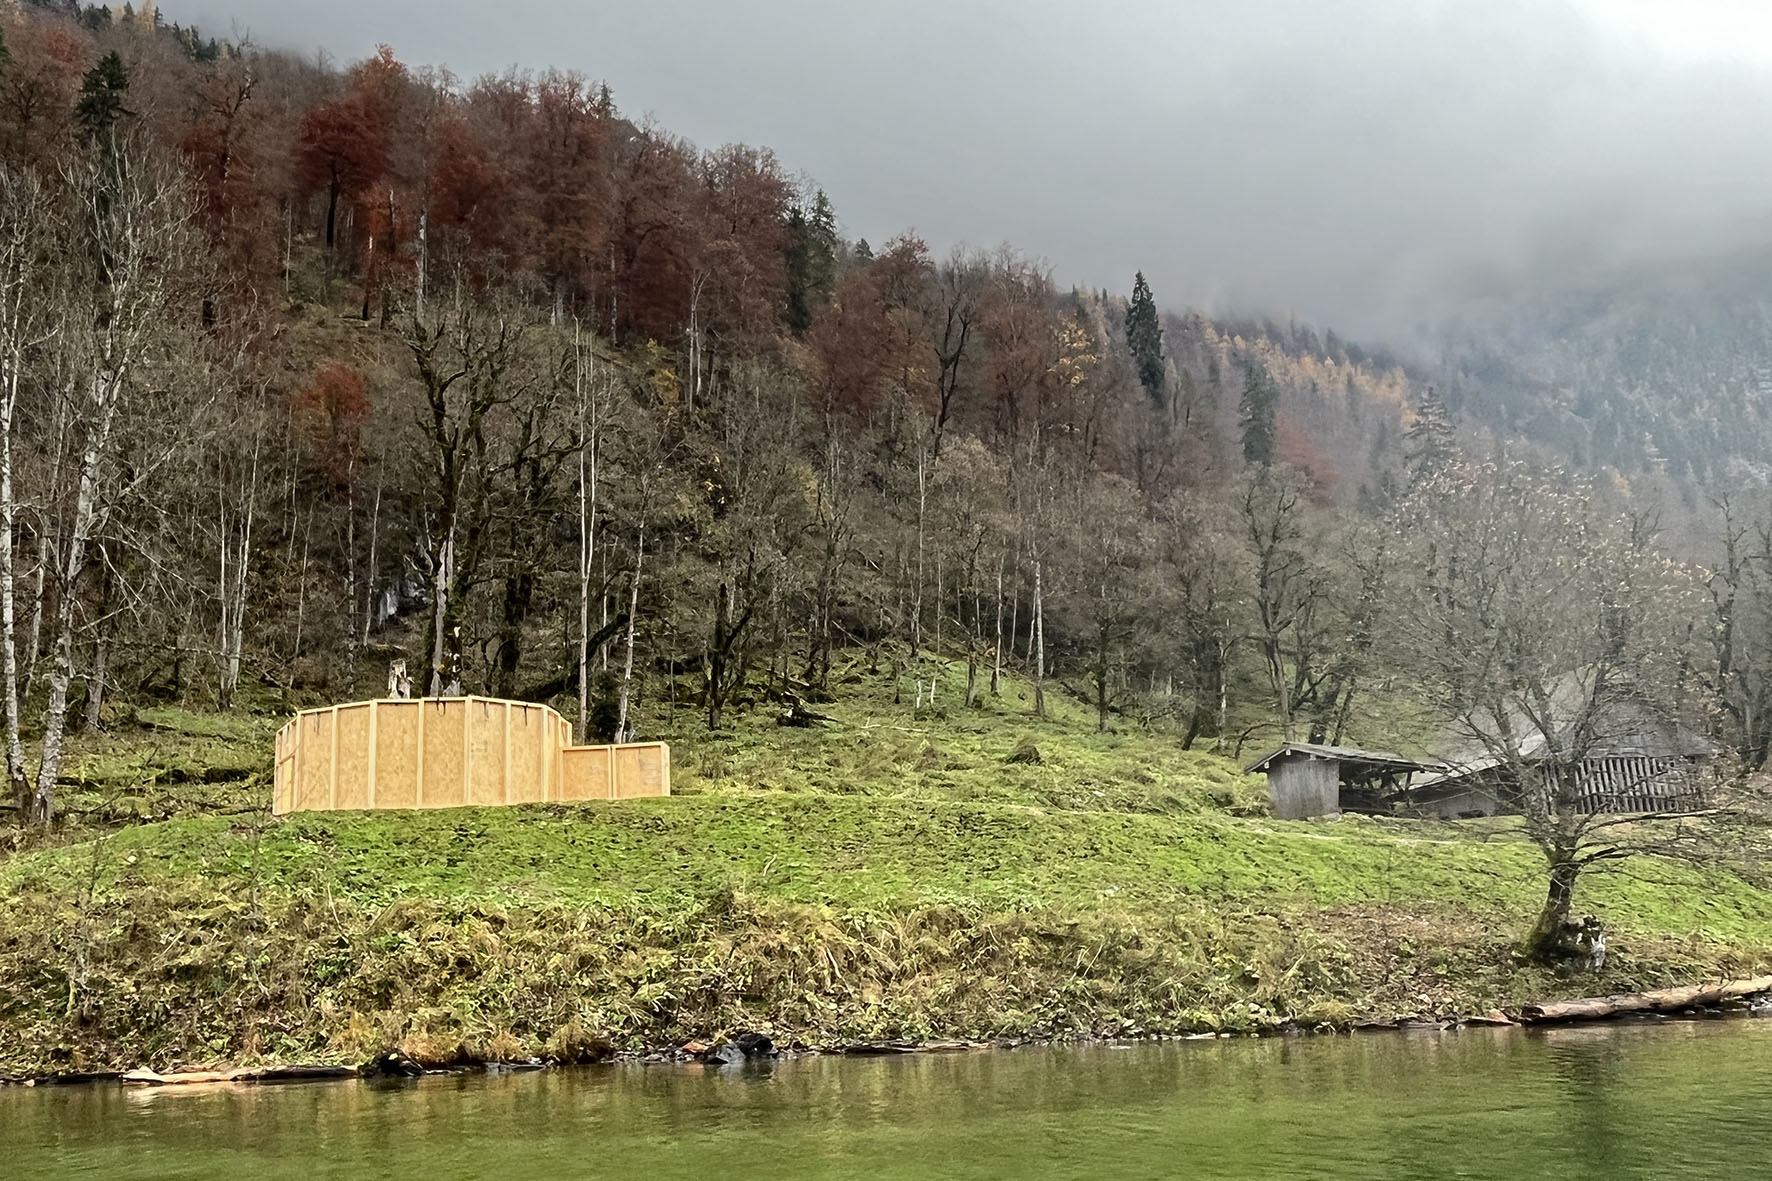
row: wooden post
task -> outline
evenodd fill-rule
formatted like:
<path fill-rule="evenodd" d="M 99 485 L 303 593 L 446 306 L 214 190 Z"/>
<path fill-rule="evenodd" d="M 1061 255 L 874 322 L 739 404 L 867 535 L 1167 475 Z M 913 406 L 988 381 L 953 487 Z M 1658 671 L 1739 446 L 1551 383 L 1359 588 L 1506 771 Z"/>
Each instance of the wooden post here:
<path fill-rule="evenodd" d="M 414 704 L 418 711 L 416 730 L 417 738 L 417 747 L 415 761 L 415 807 L 423 807 L 424 765 L 425 740 L 424 725 L 426 713 L 425 702 L 421 699 Z"/>
<path fill-rule="evenodd" d="M 472 804 L 472 772 L 471 723 L 473 698 L 465 697 L 460 700 L 464 711 L 462 731 L 462 804 Z"/>
<path fill-rule="evenodd" d="M 377 744 L 378 713 L 381 702 L 372 700 L 368 706 L 369 713 L 368 717 L 366 766 L 367 786 L 367 805 L 372 810 L 376 808 Z"/>
<path fill-rule="evenodd" d="M 329 810 L 336 810 L 337 805 L 336 796 L 338 761 L 338 706 L 333 706 L 330 711 L 331 726 L 329 774 Z"/>
<path fill-rule="evenodd" d="M 617 796 L 616 748 L 612 745 L 603 747 L 606 754 L 606 759 L 608 794 L 608 799 L 615 800 Z"/>
<path fill-rule="evenodd" d="M 508 700 L 504 703 L 503 768 L 503 802 L 508 805 L 512 802 L 511 787 L 511 771 L 512 767 L 511 744 L 512 703 Z"/>

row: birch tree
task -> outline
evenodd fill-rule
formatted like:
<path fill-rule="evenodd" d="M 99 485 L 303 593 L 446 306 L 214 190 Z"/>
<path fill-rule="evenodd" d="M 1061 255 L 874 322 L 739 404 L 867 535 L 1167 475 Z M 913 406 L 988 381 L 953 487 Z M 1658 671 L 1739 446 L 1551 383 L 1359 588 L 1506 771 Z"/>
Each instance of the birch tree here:
<path fill-rule="evenodd" d="M 48 313 L 53 304 L 48 280 L 53 273 L 52 243 L 59 237 L 54 221 L 59 213 L 36 173 L 0 166 L 0 706 L 4 707 L 6 775 L 13 799 L 21 814 L 29 808 L 30 791 L 21 736 L 21 698 L 16 611 L 16 560 L 14 542 L 19 523 L 14 451 L 20 396 L 26 389 L 26 363 L 57 331 Z"/>
<path fill-rule="evenodd" d="M 114 133 L 68 166 L 65 184 L 69 209 L 67 241 L 59 254 L 69 272 L 58 312 L 63 324 L 56 396 L 62 402 L 78 459 L 73 496 L 54 569 L 58 593 L 53 616 L 41 755 L 29 810 L 31 822 L 45 827 L 52 821 L 64 752 L 69 688 L 74 678 L 78 596 L 97 541 L 111 518 L 121 477 L 114 468 L 119 420 L 144 377 L 142 370 L 160 334 L 177 322 L 203 247 L 193 225 L 193 205 L 185 186 L 170 168 Z"/>

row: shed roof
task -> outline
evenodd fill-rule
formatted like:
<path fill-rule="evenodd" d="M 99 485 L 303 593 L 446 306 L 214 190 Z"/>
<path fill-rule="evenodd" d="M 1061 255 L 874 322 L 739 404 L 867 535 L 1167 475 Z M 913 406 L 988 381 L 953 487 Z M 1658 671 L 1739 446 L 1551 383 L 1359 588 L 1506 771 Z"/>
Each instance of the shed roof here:
<path fill-rule="evenodd" d="M 1433 765 L 1419 762 L 1391 752 L 1365 750 L 1357 748 L 1300 742 L 1288 742 L 1244 768 L 1247 773 L 1265 772 L 1276 761 L 1284 757 L 1299 757 L 1337 761 L 1377 770 L 1413 771 L 1430 769 Z"/>
<path fill-rule="evenodd" d="M 1578 718 L 1592 729 L 1582 752 L 1584 758 L 1638 757 L 1702 759 L 1717 756 L 1720 747 L 1697 731 L 1639 696 L 1627 682 L 1595 687 L 1591 669 L 1565 674 L 1550 686 L 1548 707 L 1550 726 L 1562 742 L 1570 742 Z M 1482 735 L 1495 736 L 1501 729 L 1488 712 L 1481 712 L 1448 727 L 1435 746 L 1441 777 L 1415 785 L 1421 787 L 1485 772 L 1503 763 Z M 1532 713 L 1517 702 L 1509 703 L 1509 730 L 1518 736 L 1518 754 L 1528 762 L 1541 758 L 1549 744 Z"/>

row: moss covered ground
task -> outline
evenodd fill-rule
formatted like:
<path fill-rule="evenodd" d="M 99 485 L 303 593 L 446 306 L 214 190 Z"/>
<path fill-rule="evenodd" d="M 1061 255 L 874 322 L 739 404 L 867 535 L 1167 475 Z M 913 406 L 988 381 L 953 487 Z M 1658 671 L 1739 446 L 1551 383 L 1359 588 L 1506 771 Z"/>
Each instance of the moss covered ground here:
<path fill-rule="evenodd" d="M 1361 1020 L 1476 1013 L 1562 991 L 1652 986 L 1772 964 L 1772 898 L 1727 871 L 1645 859 L 1587 878 L 1581 903 L 1614 925 L 1613 958 L 1603 979 L 1569 982 L 1519 964 L 1510 949 L 1541 897 L 1541 859 L 1510 822 L 1276 821 L 1260 813 L 1261 787 L 1229 761 L 1130 726 L 1098 735 L 1086 710 L 1060 698 L 1049 721 L 1030 718 L 1023 684 L 976 708 L 897 704 L 885 677 L 850 671 L 818 728 L 779 727 L 763 706 L 710 736 L 691 710 L 657 709 L 649 728 L 673 741 L 676 796 L 621 804 L 268 817 L 269 740 L 279 718 L 152 711 L 81 744 L 69 827 L 0 859 L 0 1075 L 152 1065 L 360 1060 L 391 1046 L 433 1062 L 542 1055 L 570 1060 L 757 1026 L 812 1045 L 868 1038 L 1009 1037 L 1347 1025 Z"/>

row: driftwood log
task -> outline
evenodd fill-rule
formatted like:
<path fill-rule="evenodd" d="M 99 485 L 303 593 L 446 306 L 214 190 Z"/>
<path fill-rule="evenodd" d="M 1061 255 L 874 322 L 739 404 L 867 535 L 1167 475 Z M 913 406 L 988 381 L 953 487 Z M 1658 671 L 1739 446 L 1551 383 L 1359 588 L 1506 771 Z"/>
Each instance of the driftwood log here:
<path fill-rule="evenodd" d="M 129 1071 L 119 1076 L 123 1085 L 144 1086 L 190 1085 L 214 1083 L 265 1083 L 358 1077 L 362 1073 L 358 1068 L 346 1066 L 304 1066 L 299 1065 L 256 1069 L 229 1069 L 161 1074 L 146 1068 Z"/>
<path fill-rule="evenodd" d="M 1526 1006 L 1521 1011 L 1521 1021 L 1530 1024 L 1599 1020 L 1625 1014 L 1641 1012 L 1669 1012 L 1772 992 L 1772 975 L 1732 981 L 1548 1003 Z"/>

